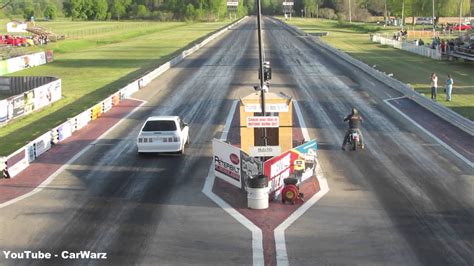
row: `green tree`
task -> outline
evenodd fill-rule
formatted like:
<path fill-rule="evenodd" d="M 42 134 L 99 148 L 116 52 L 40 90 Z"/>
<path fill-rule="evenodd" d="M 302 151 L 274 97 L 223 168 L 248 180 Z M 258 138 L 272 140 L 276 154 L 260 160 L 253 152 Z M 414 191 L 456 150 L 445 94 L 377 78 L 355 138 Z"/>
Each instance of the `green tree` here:
<path fill-rule="evenodd" d="M 22 12 L 23 17 L 26 19 L 30 19 L 35 16 L 35 10 L 33 2 L 30 0 L 26 0 L 28 1 L 24 1 L 19 7 L 23 9 Z"/>
<path fill-rule="evenodd" d="M 107 17 L 108 5 L 107 0 L 93 0 L 91 10 L 92 10 L 91 15 L 92 16 L 88 16 L 88 19 L 97 20 L 103 20 L 107 19 Z"/>
<path fill-rule="evenodd" d="M 133 0 L 111 0 L 111 2 L 109 4 L 109 9 L 111 12 L 113 17 L 116 18 L 118 19 L 116 20 L 120 20 L 120 18 L 126 14 L 127 10 L 127 8 L 131 5 L 132 1 Z"/>
<path fill-rule="evenodd" d="M 28 20 L 29 19 L 31 19 L 31 17 L 34 17 L 35 13 L 33 8 L 31 7 L 26 7 L 23 11 L 23 17 Z"/>
<path fill-rule="evenodd" d="M 196 15 L 196 12 L 194 7 L 193 4 L 189 3 L 186 7 L 185 15 L 185 19 L 188 20 L 194 20 Z"/>
<path fill-rule="evenodd" d="M 57 16 L 57 8 L 56 6 L 52 4 L 48 4 L 43 12 L 44 16 L 49 19 L 55 19 Z"/>
<path fill-rule="evenodd" d="M 140 18 L 144 18 L 148 17 L 149 12 L 146 6 L 144 5 L 138 5 L 137 7 L 136 16 Z"/>

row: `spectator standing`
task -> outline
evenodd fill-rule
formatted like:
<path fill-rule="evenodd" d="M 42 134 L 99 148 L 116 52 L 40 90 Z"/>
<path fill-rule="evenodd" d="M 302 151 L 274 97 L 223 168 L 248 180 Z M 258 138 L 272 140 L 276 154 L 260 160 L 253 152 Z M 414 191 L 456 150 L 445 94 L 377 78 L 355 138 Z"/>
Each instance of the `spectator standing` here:
<path fill-rule="evenodd" d="M 434 73 L 432 73 L 431 78 L 431 99 L 435 101 L 436 101 L 437 95 L 438 79 L 437 75 Z"/>
<path fill-rule="evenodd" d="M 451 101 L 451 96 L 453 87 L 453 83 L 454 83 L 452 78 L 450 74 L 448 74 L 448 79 L 446 81 L 446 90 L 445 88 L 446 96 L 446 101 Z"/>
<path fill-rule="evenodd" d="M 446 48 L 446 44 L 444 38 L 441 42 L 440 48 L 441 46 L 441 52 L 444 53 L 445 53 Z"/>

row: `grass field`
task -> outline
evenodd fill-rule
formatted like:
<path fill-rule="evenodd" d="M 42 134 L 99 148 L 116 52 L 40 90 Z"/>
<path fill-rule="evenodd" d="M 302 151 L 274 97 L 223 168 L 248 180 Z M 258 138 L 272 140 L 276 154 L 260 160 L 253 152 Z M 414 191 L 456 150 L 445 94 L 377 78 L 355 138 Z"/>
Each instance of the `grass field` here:
<path fill-rule="evenodd" d="M 39 24 L 58 34 L 69 36 L 66 40 L 48 44 L 40 49 L 54 49 L 54 62 L 41 66 L 13 73 L 12 76 L 55 76 L 62 79 L 62 89 L 63 99 L 36 113 L 28 115 L 12 122 L 0 129 L 0 156 L 6 156 L 53 127 L 78 114 L 134 80 L 170 59 L 178 51 L 231 22 L 230 21 L 188 24 L 183 22 L 51 22 Z M 35 50 L 40 48 L 36 47 L 30 49 Z"/>
<path fill-rule="evenodd" d="M 316 32 L 325 31 L 329 33 L 328 36 L 322 37 L 325 42 L 337 48 L 366 63 L 371 66 L 375 65 L 378 70 L 388 73 L 393 73 L 395 78 L 403 82 L 411 85 L 417 91 L 430 97 L 430 76 L 433 72 L 437 73 L 439 80 L 438 96 L 442 104 L 448 107 L 471 120 L 474 120 L 474 62 L 454 62 L 434 60 L 390 47 L 371 42 L 369 39 L 369 34 L 377 32 L 384 32 L 391 33 L 396 32 L 399 28 L 384 28 L 374 25 L 358 23 L 346 24 L 342 24 L 336 21 L 294 18 L 286 22 L 308 32 Z M 453 97 L 451 102 L 444 102 L 443 86 L 449 72 L 452 75 L 454 80 Z"/>

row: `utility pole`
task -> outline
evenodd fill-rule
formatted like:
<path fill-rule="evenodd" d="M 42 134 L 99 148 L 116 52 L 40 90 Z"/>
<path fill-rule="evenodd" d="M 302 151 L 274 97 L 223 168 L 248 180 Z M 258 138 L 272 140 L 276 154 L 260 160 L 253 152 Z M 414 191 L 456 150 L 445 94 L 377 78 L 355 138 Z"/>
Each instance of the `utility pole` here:
<path fill-rule="evenodd" d="M 433 36 L 434 38 L 435 29 L 435 25 L 436 27 L 435 22 L 435 0 L 432 0 L 432 12 L 433 28 Z"/>
<path fill-rule="evenodd" d="M 402 12 L 401 27 L 403 31 L 404 29 L 405 19 L 404 15 L 405 1 L 406 0 L 403 0 L 402 5 Z"/>
<path fill-rule="evenodd" d="M 265 107 L 265 92 L 263 88 L 264 88 L 264 74 L 263 53 L 262 33 L 261 26 L 261 0 L 256 0 L 257 4 L 257 24 L 258 38 L 259 60 L 260 82 L 261 104 L 262 116 L 266 116 Z M 267 146 L 267 133 L 266 128 L 263 128 L 263 140 L 264 146 Z"/>
<path fill-rule="evenodd" d="M 459 21 L 459 31 L 461 34 L 461 25 L 462 21 L 461 23 L 462 12 L 463 0 L 460 0 L 460 6 Z"/>
<path fill-rule="evenodd" d="M 384 3 L 384 21 L 386 27 L 387 24 L 387 0 L 385 0 Z"/>
<path fill-rule="evenodd" d="M 352 23 L 351 14 L 351 0 L 349 0 L 349 22 Z"/>

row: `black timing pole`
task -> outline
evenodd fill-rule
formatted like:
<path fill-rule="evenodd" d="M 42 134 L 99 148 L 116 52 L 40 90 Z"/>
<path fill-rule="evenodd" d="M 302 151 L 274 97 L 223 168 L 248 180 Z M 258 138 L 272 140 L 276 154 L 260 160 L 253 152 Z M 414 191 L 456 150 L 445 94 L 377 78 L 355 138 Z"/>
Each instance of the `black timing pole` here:
<path fill-rule="evenodd" d="M 264 74 L 263 53 L 262 35 L 261 22 L 261 0 L 256 0 L 257 4 L 257 24 L 259 52 L 259 62 L 260 80 L 261 102 L 262 116 L 266 116 L 265 107 L 265 91 L 263 90 L 264 82 Z M 266 128 L 263 128 L 264 147 L 265 146 L 267 146 L 267 135 Z"/>

